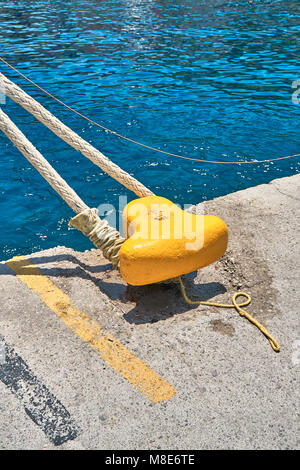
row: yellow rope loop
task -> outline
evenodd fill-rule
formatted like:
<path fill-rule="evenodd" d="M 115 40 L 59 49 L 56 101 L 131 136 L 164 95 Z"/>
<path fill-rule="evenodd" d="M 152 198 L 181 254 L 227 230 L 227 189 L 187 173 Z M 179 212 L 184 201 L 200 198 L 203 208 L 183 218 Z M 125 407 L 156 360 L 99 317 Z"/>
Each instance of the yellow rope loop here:
<path fill-rule="evenodd" d="M 213 302 L 201 301 L 193 301 L 189 299 L 186 293 L 184 285 L 181 277 L 178 278 L 180 284 L 182 293 L 185 300 L 188 304 L 193 305 L 203 305 L 219 307 L 224 308 L 235 308 L 240 315 L 245 317 L 252 323 L 266 336 L 275 352 L 280 352 L 280 346 L 276 340 L 271 336 L 264 326 L 255 319 L 248 313 L 241 308 L 250 304 L 251 300 L 251 296 L 249 294 L 242 292 L 238 292 L 233 295 L 232 300 L 232 304 L 226 304 Z M 236 300 L 238 296 L 243 296 L 247 298 L 243 303 L 238 304 Z"/>

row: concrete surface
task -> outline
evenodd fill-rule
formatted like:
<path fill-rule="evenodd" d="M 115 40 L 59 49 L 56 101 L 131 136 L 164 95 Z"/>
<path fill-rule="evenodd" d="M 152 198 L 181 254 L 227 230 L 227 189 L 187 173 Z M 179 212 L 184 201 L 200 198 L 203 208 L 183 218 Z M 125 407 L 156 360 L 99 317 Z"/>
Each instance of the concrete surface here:
<path fill-rule="evenodd" d="M 274 353 L 267 340 L 256 328 L 232 310 L 200 306 L 194 308 L 185 303 L 177 286 L 128 287 L 96 250 L 79 253 L 63 246 L 30 255 L 29 259 L 84 312 L 97 322 L 158 374 L 176 388 L 176 394 L 168 400 L 154 404 L 125 379 L 63 323 L 38 295 L 26 286 L 5 263 L 0 264 L 0 293 L 1 299 L 0 328 L 7 361 L 0 361 L 0 412 L 0 449 L 165 449 L 177 450 L 200 449 L 294 449 L 298 448 L 300 342 L 299 319 L 299 224 L 300 174 L 219 198 L 194 207 L 193 211 L 220 215 L 228 224 L 230 236 L 228 252 L 219 262 L 185 278 L 188 294 L 197 294 L 199 299 L 228 302 L 235 291 L 239 289 L 250 293 L 253 300 L 247 311 L 264 324 L 281 345 L 281 353 Z M 57 425 L 57 415 L 62 421 Z"/>

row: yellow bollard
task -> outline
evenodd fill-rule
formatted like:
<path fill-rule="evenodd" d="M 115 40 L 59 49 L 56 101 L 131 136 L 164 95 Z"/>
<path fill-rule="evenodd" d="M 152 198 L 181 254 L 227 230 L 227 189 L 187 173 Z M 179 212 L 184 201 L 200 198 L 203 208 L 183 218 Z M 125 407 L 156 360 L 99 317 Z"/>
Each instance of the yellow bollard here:
<path fill-rule="evenodd" d="M 159 282 L 186 274 L 208 265 L 218 260 L 226 251 L 228 239 L 228 230 L 224 221 L 217 216 L 209 215 L 195 215 L 182 210 L 166 198 L 155 196 L 151 196 L 133 200 L 125 208 L 123 213 L 124 235 L 127 239 L 120 248 L 120 269 L 122 277 L 130 285 L 144 285 Z"/>

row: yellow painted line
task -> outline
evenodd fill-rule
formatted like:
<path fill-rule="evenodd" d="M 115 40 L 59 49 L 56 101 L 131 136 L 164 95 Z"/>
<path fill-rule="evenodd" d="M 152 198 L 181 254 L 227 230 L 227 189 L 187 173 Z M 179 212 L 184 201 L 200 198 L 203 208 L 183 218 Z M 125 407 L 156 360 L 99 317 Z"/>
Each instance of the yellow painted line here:
<path fill-rule="evenodd" d="M 175 395 L 176 389 L 156 373 L 144 362 L 139 359 L 116 339 L 109 334 L 104 335 L 100 324 L 96 321 L 92 319 L 85 313 L 78 309 L 68 296 L 63 292 L 33 264 L 21 255 L 6 262 L 7 266 L 15 272 L 18 278 L 37 294 L 39 294 L 42 301 L 74 332 L 85 342 L 98 351 L 103 359 L 116 371 L 120 373 L 126 380 L 136 387 L 153 402 L 158 402 L 170 399 Z"/>

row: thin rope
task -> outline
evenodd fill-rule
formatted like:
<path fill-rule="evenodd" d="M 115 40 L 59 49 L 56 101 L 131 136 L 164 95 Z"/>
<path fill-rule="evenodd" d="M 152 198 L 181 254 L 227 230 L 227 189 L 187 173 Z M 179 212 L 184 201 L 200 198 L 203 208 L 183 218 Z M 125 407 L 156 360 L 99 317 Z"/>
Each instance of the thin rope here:
<path fill-rule="evenodd" d="M 259 160 L 247 161 L 227 161 L 225 162 L 221 161 L 207 160 L 184 156 L 168 152 L 142 143 L 129 138 L 114 131 L 96 122 L 82 114 L 53 95 L 41 87 L 18 70 L 2 58 L 0 56 L 0 60 L 16 72 L 26 80 L 32 84 L 44 93 L 65 107 L 91 123 L 118 137 L 145 148 L 170 156 L 183 159 L 205 163 L 220 164 L 258 164 L 282 160 L 300 156 L 300 154 L 298 154 L 257 161 Z"/>
<path fill-rule="evenodd" d="M 191 305 L 203 305 L 219 307 L 224 308 L 235 308 L 240 315 L 245 317 L 252 323 L 266 336 L 275 352 L 280 352 L 280 346 L 276 340 L 272 337 L 265 327 L 244 310 L 241 308 L 250 304 L 251 300 L 252 300 L 250 295 L 246 293 L 242 292 L 238 292 L 233 295 L 232 300 L 232 304 L 226 304 L 213 302 L 201 301 L 193 301 L 189 299 L 186 293 L 184 285 L 181 277 L 178 278 L 183 296 L 186 302 Z M 236 300 L 239 296 L 244 296 L 247 300 L 239 304 L 238 304 Z"/>

